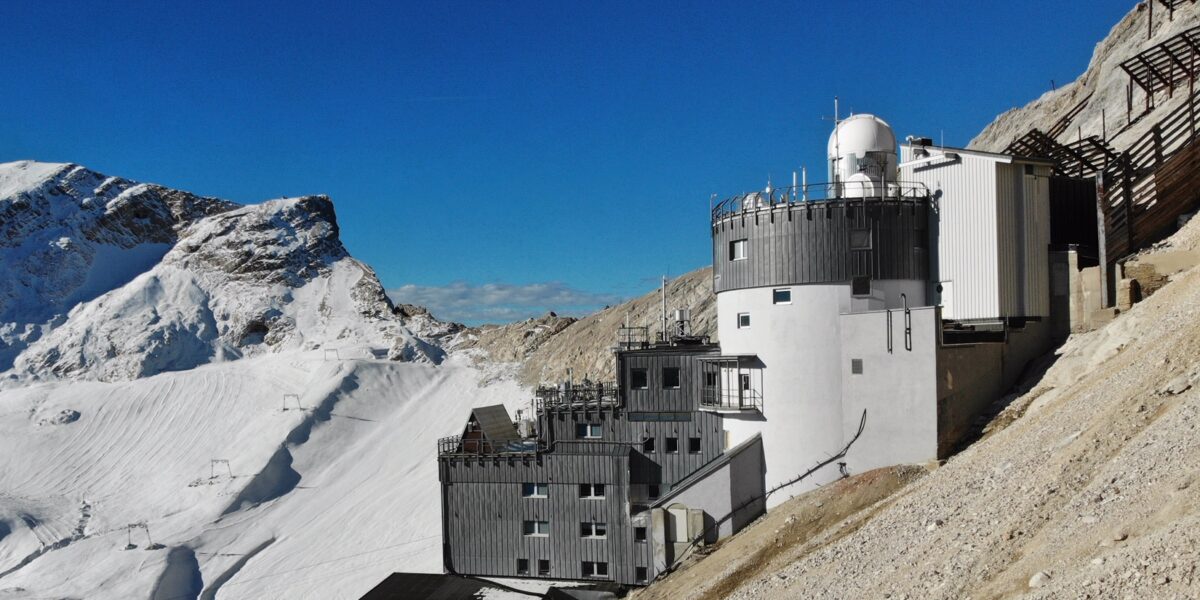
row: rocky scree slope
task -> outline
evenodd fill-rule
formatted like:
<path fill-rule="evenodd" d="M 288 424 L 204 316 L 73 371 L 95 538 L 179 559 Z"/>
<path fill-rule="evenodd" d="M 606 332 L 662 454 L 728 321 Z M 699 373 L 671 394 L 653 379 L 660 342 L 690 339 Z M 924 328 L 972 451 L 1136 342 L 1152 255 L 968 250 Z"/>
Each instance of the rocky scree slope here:
<path fill-rule="evenodd" d="M 0 283 L 0 323 L 9 383 L 58 377 L 125 380 L 278 350 L 327 348 L 359 358 L 376 357 L 437 362 L 445 352 L 407 329 L 371 268 L 352 258 L 341 243 L 332 203 L 324 195 L 275 200 L 248 207 L 165 188 L 108 178 L 78 166 L 23 162 L 0 165 L 0 229 L 6 233 L 0 265 L 12 275 Z"/>
<path fill-rule="evenodd" d="M 1127 116 L 1126 89 L 1130 77 L 1120 68 L 1120 63 L 1157 44 L 1187 29 L 1200 25 L 1200 7 L 1186 3 L 1175 11 L 1174 20 L 1169 20 L 1165 8 L 1155 11 L 1151 38 L 1147 40 L 1147 22 L 1150 16 L 1143 1 L 1123 18 L 1096 47 L 1087 70 L 1074 81 L 1055 90 L 1047 92 L 1024 107 L 1014 108 L 1000 115 L 969 143 L 970 148 L 988 151 L 1001 152 L 1013 141 L 1036 127 L 1044 132 L 1086 98 L 1086 105 L 1058 140 L 1065 143 L 1083 137 L 1107 134 L 1109 144 L 1119 150 L 1126 148 L 1149 130 L 1157 121 L 1183 103 L 1187 96 L 1186 86 L 1169 97 L 1165 91 L 1160 91 L 1156 98 L 1156 108 L 1139 121 L 1138 117 L 1144 108 L 1144 94 L 1136 85 L 1131 125 Z"/>
<path fill-rule="evenodd" d="M 648 326 L 653 337 L 661 328 L 661 292 L 657 289 L 640 297 L 580 319 L 550 315 L 501 326 L 480 328 L 464 335 L 457 349 L 477 349 L 489 361 L 520 363 L 518 381 L 527 386 L 564 381 L 570 377 L 577 381 L 587 378 L 596 381 L 610 381 L 615 379 L 612 349 L 619 329 L 627 322 L 632 326 Z M 715 295 L 712 288 L 711 268 L 705 267 L 680 276 L 669 282 L 667 288 L 667 311 L 687 307 L 691 310 L 692 330 L 695 335 L 708 335 L 715 341 L 717 336 Z"/>

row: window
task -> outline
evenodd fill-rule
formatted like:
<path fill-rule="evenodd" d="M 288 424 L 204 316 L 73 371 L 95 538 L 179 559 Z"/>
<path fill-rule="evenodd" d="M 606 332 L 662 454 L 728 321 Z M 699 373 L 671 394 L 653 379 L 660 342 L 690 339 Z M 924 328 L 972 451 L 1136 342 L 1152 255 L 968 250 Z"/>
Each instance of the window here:
<path fill-rule="evenodd" d="M 870 277 L 854 277 L 852 280 L 852 296 L 861 297 L 870 296 L 871 292 L 871 281 Z"/>
<path fill-rule="evenodd" d="M 746 391 L 751 391 L 751 378 L 749 374 L 740 374 L 739 377 L 740 386 L 741 390 Z"/>
<path fill-rule="evenodd" d="M 648 389 L 648 380 L 647 369 L 643 368 L 636 368 L 631 369 L 630 386 L 631 389 Z"/>
<path fill-rule="evenodd" d="M 593 522 L 581 522 L 581 537 L 586 538 L 606 538 L 607 529 L 605 523 Z"/>
<path fill-rule="evenodd" d="M 605 562 L 582 561 L 582 577 L 608 577 L 608 564 Z"/>
<path fill-rule="evenodd" d="M 550 561 L 547 559 L 539 559 L 538 564 L 538 576 L 548 576 L 551 574 L 550 565 Z"/>
<path fill-rule="evenodd" d="M 737 316 L 737 326 L 739 329 L 746 328 L 750 327 L 750 313 L 739 313 Z"/>
<path fill-rule="evenodd" d="M 582 499 L 603 499 L 605 496 L 605 484 L 579 484 L 579 497 Z"/>
<path fill-rule="evenodd" d="M 690 437 L 688 440 L 688 452 L 691 454 L 699 454 L 701 451 L 701 439 L 698 437 Z"/>
<path fill-rule="evenodd" d="M 680 369 L 677 367 L 665 367 L 662 371 L 662 385 L 663 389 L 676 389 L 680 388 Z"/>
<path fill-rule="evenodd" d="M 531 537 L 545 537 L 549 535 L 549 521 L 530 521 L 528 520 L 523 522 L 523 535 Z"/>
<path fill-rule="evenodd" d="M 584 423 L 578 423 L 576 426 L 576 435 L 578 439 L 598 439 L 602 437 L 602 427 L 600 424 Z"/>
<path fill-rule="evenodd" d="M 636 581 L 645 583 L 647 581 L 648 575 L 647 567 L 636 567 Z"/>
<path fill-rule="evenodd" d="M 655 452 L 655 438 L 651 437 L 643 438 L 642 445 L 642 452 L 645 454 L 651 454 Z"/>
<path fill-rule="evenodd" d="M 647 494 L 650 499 L 655 499 L 659 498 L 660 494 L 660 486 L 656 484 L 648 485 Z"/>
<path fill-rule="evenodd" d="M 858 375 L 863 373 L 863 360 L 855 358 L 856 359 L 851 359 L 851 370 L 852 374 Z"/>
<path fill-rule="evenodd" d="M 870 250 L 872 247 L 872 232 L 870 228 L 852 228 L 850 231 L 850 250 Z"/>
<path fill-rule="evenodd" d="M 668 453 L 678 453 L 678 437 L 667 437 L 665 443 L 665 451 Z"/>
<path fill-rule="evenodd" d="M 529 575 L 529 563 L 528 559 L 522 558 L 517 558 L 517 575 Z"/>
<path fill-rule="evenodd" d="M 522 497 L 529 498 L 544 498 L 548 496 L 548 484 L 544 483 L 522 483 Z"/>
<path fill-rule="evenodd" d="M 773 304 L 779 305 L 784 304 L 791 304 L 791 290 L 787 288 L 782 289 L 776 289 L 772 291 L 772 298 Z"/>
<path fill-rule="evenodd" d="M 1024 174 L 1027 175 L 1035 175 L 1034 169 L 1034 165 L 1030 164 L 1026 164 L 1025 166 L 1024 164 Z"/>
<path fill-rule="evenodd" d="M 742 239 L 740 240 L 735 240 L 730 242 L 729 247 L 729 254 L 730 260 L 736 261 L 737 260 L 745 260 L 747 257 L 747 240 Z"/>
<path fill-rule="evenodd" d="M 634 542 L 647 542 L 647 527 L 634 527 Z"/>

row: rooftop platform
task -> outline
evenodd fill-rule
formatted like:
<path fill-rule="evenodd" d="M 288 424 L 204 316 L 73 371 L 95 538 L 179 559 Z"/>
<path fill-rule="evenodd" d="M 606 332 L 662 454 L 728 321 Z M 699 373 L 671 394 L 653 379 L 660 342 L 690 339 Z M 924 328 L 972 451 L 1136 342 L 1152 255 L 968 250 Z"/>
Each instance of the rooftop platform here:
<path fill-rule="evenodd" d="M 789 207 L 812 208 L 834 204 L 860 204 L 885 201 L 927 200 L 931 192 L 921 183 L 889 181 L 884 184 L 867 181 L 849 181 L 834 183 L 816 183 L 738 194 L 717 202 L 711 209 L 712 221 L 714 225 L 733 217 L 762 211 Z"/>

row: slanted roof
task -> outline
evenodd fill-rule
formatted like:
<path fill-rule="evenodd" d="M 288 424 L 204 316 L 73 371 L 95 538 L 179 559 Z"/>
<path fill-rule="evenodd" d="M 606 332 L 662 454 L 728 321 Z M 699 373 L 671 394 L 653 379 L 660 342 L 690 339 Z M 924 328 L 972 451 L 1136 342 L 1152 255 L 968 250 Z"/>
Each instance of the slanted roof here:
<path fill-rule="evenodd" d="M 520 439 L 518 432 L 505 407 L 500 404 L 488 406 L 479 407 L 472 410 L 472 417 L 478 424 L 486 439 L 493 442 L 516 441 Z"/>
<path fill-rule="evenodd" d="M 457 600 L 465 598 L 474 598 L 484 590 L 503 591 L 503 586 L 491 586 L 479 580 L 446 574 L 414 573 L 393 573 L 360 599 L 363 600 L 407 600 L 411 599 L 444 600 Z"/>
<path fill-rule="evenodd" d="M 762 438 L 760 433 L 756 433 L 754 436 L 726 451 L 672 487 L 670 491 L 651 504 L 651 508 L 656 508 L 666 506 L 680 494 L 726 465 L 734 458 L 744 452 L 762 445 Z"/>

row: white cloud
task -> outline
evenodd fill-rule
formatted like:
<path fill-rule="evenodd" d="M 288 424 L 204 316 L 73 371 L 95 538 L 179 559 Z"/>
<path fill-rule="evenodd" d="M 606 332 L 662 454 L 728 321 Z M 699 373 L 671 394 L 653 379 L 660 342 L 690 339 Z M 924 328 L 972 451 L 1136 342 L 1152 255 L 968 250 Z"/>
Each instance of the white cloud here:
<path fill-rule="evenodd" d="M 406 285 L 387 291 L 394 302 L 425 306 L 439 319 L 473 324 L 510 322 L 541 315 L 553 311 L 561 315 L 582 316 L 623 301 L 622 297 L 612 294 L 594 293 L 572 288 L 561 282 L 522 284 L 493 283 L 477 284 L 461 281 L 441 286 Z"/>

